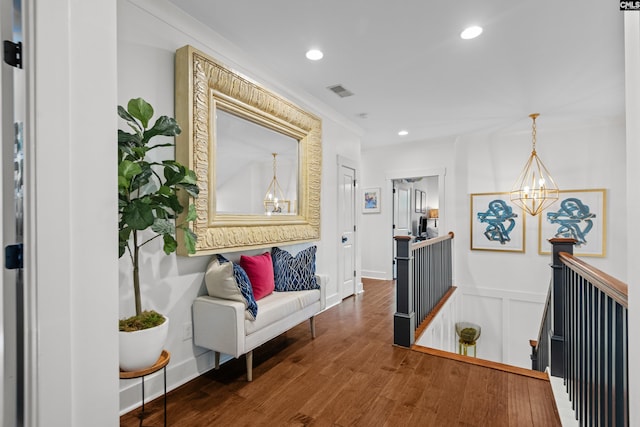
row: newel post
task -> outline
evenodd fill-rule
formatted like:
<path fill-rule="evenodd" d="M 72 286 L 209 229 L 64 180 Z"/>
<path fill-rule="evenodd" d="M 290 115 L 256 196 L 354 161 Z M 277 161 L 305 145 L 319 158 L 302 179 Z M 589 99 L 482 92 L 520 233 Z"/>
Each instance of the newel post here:
<path fill-rule="evenodd" d="M 396 312 L 394 315 L 394 344 L 405 347 L 409 347 L 414 343 L 415 337 L 415 319 L 413 295 L 413 278 L 412 269 L 413 258 L 411 250 L 411 242 L 412 240 L 410 236 L 395 236 L 397 249 L 396 256 Z"/>
<path fill-rule="evenodd" d="M 552 315 L 551 336 L 551 353 L 550 364 L 552 376 L 560 377 L 564 377 L 564 345 L 565 333 L 564 320 L 566 304 L 565 297 L 565 280 L 559 255 L 562 251 L 573 255 L 573 250 L 576 240 L 569 238 L 555 238 L 548 240 L 552 245 L 552 262 L 551 266 L 553 273 Z"/>

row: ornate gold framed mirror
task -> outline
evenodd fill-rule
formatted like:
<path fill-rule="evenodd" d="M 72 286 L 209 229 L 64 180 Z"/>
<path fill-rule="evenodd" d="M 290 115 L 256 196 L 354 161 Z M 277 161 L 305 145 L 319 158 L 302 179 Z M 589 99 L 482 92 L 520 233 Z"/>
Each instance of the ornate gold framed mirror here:
<path fill-rule="evenodd" d="M 176 51 L 175 94 L 176 119 L 182 129 L 176 144 L 176 159 L 194 170 L 197 176 L 201 195 L 194 201 L 198 216 L 191 226 L 197 236 L 196 255 L 201 255 L 260 248 L 318 240 L 320 236 L 320 206 L 322 149 L 321 142 L 321 120 L 287 100 L 228 68 L 216 60 L 190 46 L 185 46 Z M 184 248 L 184 243 L 179 241 L 179 251 Z"/>

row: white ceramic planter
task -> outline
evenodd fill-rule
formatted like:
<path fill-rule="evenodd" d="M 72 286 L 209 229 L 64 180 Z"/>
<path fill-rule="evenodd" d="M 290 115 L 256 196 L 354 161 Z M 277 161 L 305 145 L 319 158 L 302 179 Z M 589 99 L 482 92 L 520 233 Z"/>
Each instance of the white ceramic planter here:
<path fill-rule="evenodd" d="M 119 332 L 119 361 L 120 369 L 124 371 L 137 371 L 152 366 L 159 358 L 166 342 L 169 325 L 169 319 L 165 316 L 165 322 L 156 327 L 134 332 Z"/>

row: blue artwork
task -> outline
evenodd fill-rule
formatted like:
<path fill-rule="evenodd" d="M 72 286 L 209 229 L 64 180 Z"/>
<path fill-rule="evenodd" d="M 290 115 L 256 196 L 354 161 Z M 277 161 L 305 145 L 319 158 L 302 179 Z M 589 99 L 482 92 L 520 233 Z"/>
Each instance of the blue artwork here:
<path fill-rule="evenodd" d="M 480 222 L 487 224 L 484 234 L 489 241 L 497 241 L 503 245 L 511 240 L 510 234 L 516 224 L 515 219 L 517 216 L 504 200 L 496 199 L 488 203 L 488 208 L 486 212 L 478 212 L 477 217 Z"/>
<path fill-rule="evenodd" d="M 365 192 L 364 196 L 365 202 L 365 209 L 376 209 L 378 205 L 378 197 L 377 192 Z"/>
<path fill-rule="evenodd" d="M 596 218 L 596 214 L 590 211 L 589 206 L 584 204 L 579 198 L 566 198 L 560 204 L 560 209 L 556 212 L 547 212 L 547 219 L 550 223 L 559 225 L 557 229 L 554 237 L 567 238 L 572 238 L 577 241 L 576 246 L 581 246 L 587 243 L 587 236 L 593 226 L 592 218 Z"/>

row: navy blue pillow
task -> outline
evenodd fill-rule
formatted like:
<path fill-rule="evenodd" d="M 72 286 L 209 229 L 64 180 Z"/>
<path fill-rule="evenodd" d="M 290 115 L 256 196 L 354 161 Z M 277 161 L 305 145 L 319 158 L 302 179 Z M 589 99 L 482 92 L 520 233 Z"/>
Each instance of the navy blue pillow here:
<path fill-rule="evenodd" d="M 312 246 L 301 251 L 294 257 L 288 252 L 277 247 L 273 248 L 271 253 L 274 267 L 275 291 L 297 291 L 302 290 L 321 289 L 315 276 L 316 266 L 316 256 L 317 246 Z"/>
<path fill-rule="evenodd" d="M 233 267 L 234 277 L 238 285 L 243 296 L 247 303 L 247 310 L 252 316 L 254 321 L 257 315 L 258 309 L 256 301 L 254 297 L 251 284 L 249 279 L 246 273 L 242 267 L 236 263 L 232 263 Z M 218 259 L 221 264 L 227 262 L 231 262 L 221 255 L 218 255 Z"/>

